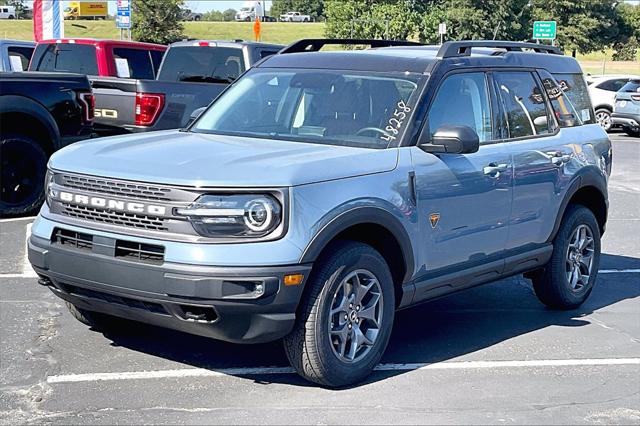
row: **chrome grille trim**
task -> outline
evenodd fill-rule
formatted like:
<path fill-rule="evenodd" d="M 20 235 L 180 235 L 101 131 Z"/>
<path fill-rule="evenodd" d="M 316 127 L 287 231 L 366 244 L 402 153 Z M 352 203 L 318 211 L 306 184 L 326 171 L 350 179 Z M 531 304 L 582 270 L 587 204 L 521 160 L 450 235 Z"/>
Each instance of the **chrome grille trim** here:
<path fill-rule="evenodd" d="M 162 187 L 138 183 L 128 182 L 85 176 L 62 174 L 60 184 L 68 188 L 77 189 L 96 193 L 113 195 L 144 200 L 172 201 L 170 197 L 171 189 Z"/>

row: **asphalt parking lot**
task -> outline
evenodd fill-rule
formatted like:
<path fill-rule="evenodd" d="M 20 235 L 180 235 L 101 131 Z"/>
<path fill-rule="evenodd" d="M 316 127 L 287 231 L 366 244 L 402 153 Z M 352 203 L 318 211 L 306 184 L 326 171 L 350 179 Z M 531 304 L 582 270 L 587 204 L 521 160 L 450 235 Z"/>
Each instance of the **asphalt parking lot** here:
<path fill-rule="evenodd" d="M 91 330 L 74 319 L 60 300 L 38 284 L 25 259 L 25 240 L 31 218 L 0 221 L 0 423 L 93 423 L 108 424 L 131 423 L 263 423 L 278 424 L 449 423 L 640 424 L 640 203 L 640 140 L 613 133 L 614 166 L 609 188 L 611 208 L 597 286 L 588 302 L 577 311 L 552 312 L 537 301 L 529 283 L 520 276 L 460 293 L 398 313 L 392 338 L 381 364 L 367 382 L 344 390 L 329 390 L 310 385 L 291 372 L 280 343 L 255 346 L 233 345 L 134 323 L 121 323 L 107 331 Z"/>

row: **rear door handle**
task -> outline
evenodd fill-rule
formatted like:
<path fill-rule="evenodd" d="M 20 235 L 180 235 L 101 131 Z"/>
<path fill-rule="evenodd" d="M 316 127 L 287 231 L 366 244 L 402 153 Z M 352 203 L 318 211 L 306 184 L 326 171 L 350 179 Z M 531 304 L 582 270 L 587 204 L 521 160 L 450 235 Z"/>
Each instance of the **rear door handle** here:
<path fill-rule="evenodd" d="M 482 172 L 486 175 L 493 177 L 499 177 L 500 173 L 508 170 L 508 164 L 504 164 L 490 163 L 489 165 L 484 167 Z"/>
<path fill-rule="evenodd" d="M 564 164 L 568 163 L 571 159 L 571 155 L 565 154 L 564 154 L 560 151 L 552 151 L 550 152 L 545 153 L 552 158 L 550 158 L 550 159 L 553 164 L 557 166 L 561 166 Z"/>

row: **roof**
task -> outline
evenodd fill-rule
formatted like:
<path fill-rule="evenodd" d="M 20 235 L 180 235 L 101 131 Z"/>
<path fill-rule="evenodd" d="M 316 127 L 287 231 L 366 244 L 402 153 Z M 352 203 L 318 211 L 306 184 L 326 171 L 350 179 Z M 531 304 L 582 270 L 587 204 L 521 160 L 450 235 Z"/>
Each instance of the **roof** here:
<path fill-rule="evenodd" d="M 197 46 L 201 43 L 208 43 L 210 47 L 218 46 L 231 47 L 252 46 L 261 47 L 276 48 L 279 50 L 284 47 L 283 45 L 259 42 L 250 41 L 242 40 L 211 40 L 199 39 L 197 40 L 186 40 L 172 43 L 168 46 L 171 47 Z"/>
<path fill-rule="evenodd" d="M 152 50 L 165 50 L 167 46 L 158 44 L 139 42 L 122 40 L 102 39 L 80 38 L 61 38 L 59 39 L 51 39 L 43 40 L 37 44 L 69 43 L 70 44 L 81 44 L 98 46 L 119 45 L 126 45 L 146 48 Z"/>
<path fill-rule="evenodd" d="M 0 39 L 0 45 L 7 45 L 20 46 L 31 47 L 35 47 L 36 43 L 34 42 L 21 40 L 5 39 Z"/>
<path fill-rule="evenodd" d="M 361 50 L 339 51 L 326 51 L 278 54 L 270 57 L 260 64 L 259 67 L 266 68 L 334 69 L 365 71 L 429 73 L 438 61 L 447 62 L 453 65 L 469 67 L 513 67 L 544 68 L 553 73 L 582 73 L 580 66 L 574 58 L 558 54 L 535 53 L 526 51 L 509 51 L 499 48 L 476 48 L 466 56 L 462 55 L 442 58 L 438 56 L 442 46 L 402 46 L 398 47 L 385 47 Z"/>

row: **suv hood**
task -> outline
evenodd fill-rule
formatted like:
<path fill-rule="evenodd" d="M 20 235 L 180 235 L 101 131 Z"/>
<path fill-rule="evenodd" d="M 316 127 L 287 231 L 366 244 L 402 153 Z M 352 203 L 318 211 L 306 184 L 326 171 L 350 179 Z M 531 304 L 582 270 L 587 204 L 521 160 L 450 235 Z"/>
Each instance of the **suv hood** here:
<path fill-rule="evenodd" d="M 397 166 L 398 149 L 369 149 L 265 139 L 191 133 L 172 130 L 88 140 L 71 145 L 59 151 L 51 157 L 49 167 L 55 170 L 135 181 L 190 186 L 241 187 L 279 187 L 299 185 L 389 171 Z"/>

